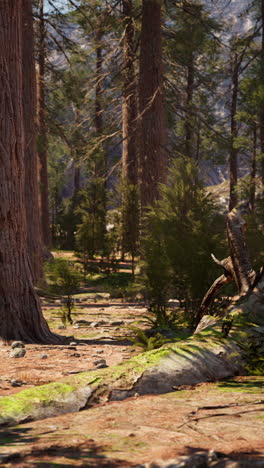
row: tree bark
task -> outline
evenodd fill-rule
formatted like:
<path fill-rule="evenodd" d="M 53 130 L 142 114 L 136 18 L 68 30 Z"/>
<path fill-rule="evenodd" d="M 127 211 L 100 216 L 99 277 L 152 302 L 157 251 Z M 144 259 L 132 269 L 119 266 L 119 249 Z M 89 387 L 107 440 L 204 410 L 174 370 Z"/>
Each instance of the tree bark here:
<path fill-rule="evenodd" d="M 122 161 L 122 250 L 123 254 L 129 252 L 132 256 L 132 278 L 134 278 L 134 258 L 137 252 L 137 248 L 139 233 L 139 207 L 138 184 L 138 165 L 137 142 L 137 104 L 136 87 L 134 65 L 135 56 L 134 49 L 134 37 L 135 33 L 134 29 L 132 0 L 123 0 L 123 14 L 125 30 L 124 36 L 123 55 L 123 91 L 122 112 L 123 134 Z"/>
<path fill-rule="evenodd" d="M 133 185 L 137 185 L 138 181 L 137 141 L 136 135 L 137 123 L 136 125 L 137 109 L 136 86 L 135 79 L 134 62 L 135 58 L 134 49 L 134 30 L 132 4 L 132 0 L 123 0 L 123 11 L 125 30 L 123 52 L 123 97 L 122 108 L 123 130 L 122 168 L 122 177 L 123 181 Z"/>
<path fill-rule="evenodd" d="M 235 51 L 232 59 L 233 63 L 232 82 L 232 90 L 231 113 L 231 137 L 230 160 L 230 191 L 229 212 L 236 206 L 238 201 L 237 196 L 236 190 L 237 184 L 237 163 L 238 151 L 235 145 L 235 140 L 238 134 L 236 117 L 237 109 L 238 83 L 238 74 L 239 70 L 238 57 L 237 52 Z"/>
<path fill-rule="evenodd" d="M 257 128 L 256 124 L 254 124 L 253 129 L 253 137 L 251 159 L 250 181 L 250 190 L 249 203 L 250 209 L 253 213 L 255 209 L 256 188 L 256 163 L 257 143 Z"/>
<path fill-rule="evenodd" d="M 43 0 L 39 0 L 39 27 L 38 50 L 38 65 L 37 84 L 38 100 L 37 104 L 38 126 L 38 152 L 40 167 L 40 194 L 41 216 L 42 233 L 44 245 L 49 249 L 51 245 L 51 231 L 50 226 L 49 203 L 48 175 L 47 164 L 47 139 L 46 116 L 45 89 L 45 85 L 44 81 L 45 77 L 46 35 L 44 16 L 44 9 Z"/>
<path fill-rule="evenodd" d="M 22 82 L 23 71 L 22 66 L 23 51 L 22 46 L 22 36 L 23 24 L 22 17 L 23 5 L 22 0 L 1 0 L 0 5 L 0 97 L 1 107 L 0 130 L 0 178 L 1 182 L 0 187 L 0 221 L 1 225 L 0 239 L 0 340 L 7 342 L 11 340 L 22 340 L 26 342 L 50 342 L 61 340 L 51 333 L 41 311 L 39 300 L 34 290 L 30 268 L 27 243 L 25 192 L 25 164 L 24 151 L 25 145 L 23 121 Z"/>
<path fill-rule="evenodd" d="M 260 125 L 260 139 L 261 155 L 262 153 L 261 160 L 261 170 L 262 192 L 262 198 L 264 198 L 264 104 L 263 99 L 262 99 L 260 111 L 259 115 Z M 263 84 L 264 68 L 264 0 L 261 0 L 261 15 L 262 27 L 261 32 L 262 36 L 261 47 L 261 79 Z"/>
<path fill-rule="evenodd" d="M 159 198 L 159 183 L 163 183 L 166 181 L 167 169 L 167 156 L 165 148 L 165 120 L 164 101 L 163 78 L 162 47 L 162 3 L 158 0 L 143 0 L 142 24 L 140 50 L 139 81 L 139 111 L 140 139 L 139 144 L 140 154 L 139 158 L 140 164 L 141 207 L 143 212 L 147 206 L 153 204 L 155 200 Z"/>
<path fill-rule="evenodd" d="M 36 284 L 43 279 L 44 275 L 43 270 L 43 249 L 40 220 L 39 194 L 37 149 L 36 142 L 36 75 L 34 55 L 34 38 L 33 27 L 32 4 L 31 0 L 23 0 L 23 95 L 23 114 L 25 142 L 25 195 L 27 228 L 27 240 L 32 276 L 34 284 Z"/>
<path fill-rule="evenodd" d="M 186 99 L 186 106 L 185 129 L 186 134 L 185 139 L 185 151 L 187 156 L 192 158 L 194 153 L 193 148 L 194 141 L 193 134 L 193 130 L 192 117 L 193 119 L 192 110 L 193 98 L 194 76 L 194 63 L 193 54 L 191 54 L 189 58 L 189 62 L 187 72 L 187 76 Z"/>

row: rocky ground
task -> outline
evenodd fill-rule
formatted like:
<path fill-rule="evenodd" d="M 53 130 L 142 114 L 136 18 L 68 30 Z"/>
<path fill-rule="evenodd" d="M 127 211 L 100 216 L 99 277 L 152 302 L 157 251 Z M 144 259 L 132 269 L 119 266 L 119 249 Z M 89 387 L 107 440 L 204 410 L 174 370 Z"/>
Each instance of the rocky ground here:
<path fill-rule="evenodd" d="M 0 431 L 0 466 L 7 467 L 13 466 L 20 467 L 79 466 L 94 467 L 133 467 L 140 466 L 185 467 L 264 466 L 264 377 L 243 377 L 231 381 L 199 385 L 195 387 L 178 388 L 172 393 L 160 396 L 135 396 L 125 401 L 102 404 L 80 412 L 22 424 L 15 427 L 2 427 Z M 1 361 L 0 396 L 10 395 L 23 389 L 58 380 L 72 374 L 120 363 L 141 351 L 133 347 L 127 336 L 129 325 L 145 313 L 144 304 L 110 300 L 107 294 L 84 293 L 76 296 L 76 307 L 73 313 L 74 324 L 63 329 L 59 304 L 43 299 L 43 309 L 52 329 L 58 333 L 73 337 L 69 346 L 54 346 L 26 345 L 26 354 L 20 358 L 11 358 L 11 347 L 0 347 Z M 188 459 L 178 458 L 186 455 Z"/>

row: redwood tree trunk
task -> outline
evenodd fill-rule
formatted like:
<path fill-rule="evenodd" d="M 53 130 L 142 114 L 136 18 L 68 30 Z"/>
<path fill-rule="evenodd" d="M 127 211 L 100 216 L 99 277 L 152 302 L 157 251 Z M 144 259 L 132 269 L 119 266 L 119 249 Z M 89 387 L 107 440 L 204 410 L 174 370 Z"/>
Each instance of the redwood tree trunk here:
<path fill-rule="evenodd" d="M 1 0 L 0 5 L 0 97 L 1 107 L 0 130 L 0 157 L 1 161 L 0 170 L 0 221 L 1 225 L 0 238 L 0 339 L 4 341 L 20 339 L 26 342 L 51 342 L 60 338 L 52 335 L 41 313 L 39 301 L 34 289 L 31 275 L 27 245 L 26 213 L 25 202 L 25 170 L 22 95 L 22 55 L 22 18 L 23 4 L 22 0 Z"/>
<path fill-rule="evenodd" d="M 27 225 L 27 241 L 32 273 L 34 284 L 37 284 L 43 277 L 43 249 L 40 220 L 39 197 L 38 170 L 36 139 L 36 76 L 34 56 L 33 16 L 32 15 L 32 4 L 31 0 L 23 0 L 22 4 L 23 6 L 23 110 L 24 124 L 25 146 L 25 197 Z"/>
<path fill-rule="evenodd" d="M 132 0 L 123 0 L 123 13 L 125 25 L 125 30 L 123 52 L 123 99 L 122 108 L 123 130 L 122 168 L 122 177 L 123 181 L 136 186 L 138 182 L 138 169 L 137 152 L 136 129 L 137 105 L 134 66 L 135 55 L 134 52 L 134 27 L 132 13 Z"/>
<path fill-rule="evenodd" d="M 230 191 L 229 212 L 237 205 L 237 196 L 236 192 L 237 182 L 237 163 L 238 151 L 235 145 L 235 140 L 238 134 L 237 127 L 236 117 L 237 109 L 238 81 L 238 76 L 239 66 L 238 61 L 237 52 L 234 52 L 233 61 L 232 86 L 232 91 L 231 114 L 231 137 L 230 160 Z"/>
<path fill-rule="evenodd" d="M 45 92 L 44 78 L 45 76 L 45 52 L 46 54 L 45 39 L 46 35 L 45 26 L 43 6 L 43 0 L 39 0 L 39 39 L 38 62 L 38 84 L 37 82 L 38 90 L 38 144 L 38 151 L 40 166 L 40 187 L 41 221 L 43 240 L 45 246 L 49 248 L 51 245 L 51 235 L 49 213 L 49 197 L 48 182 L 47 159 L 47 140 L 46 117 Z"/>
<path fill-rule="evenodd" d="M 260 113 L 260 144 L 262 157 L 261 158 L 261 170 L 262 190 L 262 196 L 264 199 L 264 102 L 262 98 Z M 261 78 L 263 83 L 264 77 L 264 0 L 261 0 L 261 7 L 262 29 L 262 36 L 261 57 L 261 73 L 262 77 Z"/>
<path fill-rule="evenodd" d="M 139 82 L 139 101 L 140 123 L 140 140 L 139 144 L 140 152 L 140 169 L 141 201 L 142 209 L 151 204 L 159 197 L 159 183 L 163 183 L 166 181 L 167 167 L 167 158 L 165 148 L 165 121 L 163 83 L 162 42 L 162 36 L 161 32 L 162 24 L 162 9 L 160 0 L 143 0 L 140 59 Z"/>
<path fill-rule="evenodd" d="M 132 276 L 134 279 L 134 258 L 137 252 L 138 239 L 139 235 L 139 204 L 138 181 L 138 166 L 137 143 L 137 102 L 134 63 L 135 58 L 134 49 L 134 34 L 133 11 L 132 0 L 123 0 L 123 13 L 125 29 L 123 51 L 123 96 L 122 109 L 123 131 L 122 164 L 122 251 L 123 255 L 127 252 L 132 255 Z"/>

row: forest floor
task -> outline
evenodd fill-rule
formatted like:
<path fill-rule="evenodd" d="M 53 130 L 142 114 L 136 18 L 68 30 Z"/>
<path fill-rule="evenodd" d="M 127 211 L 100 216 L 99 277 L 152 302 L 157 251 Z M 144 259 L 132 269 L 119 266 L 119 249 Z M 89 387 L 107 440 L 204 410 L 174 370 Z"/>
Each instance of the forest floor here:
<path fill-rule="evenodd" d="M 81 412 L 59 416 L 40 421 L 30 422 L 0 430 L 0 467 L 46 467 L 55 466 L 59 467 L 82 466 L 94 468 L 132 467 L 159 459 L 166 460 L 198 452 L 216 451 L 231 459 L 246 459 L 250 457 L 260 460 L 260 466 L 264 467 L 264 377 L 240 377 L 233 380 L 216 383 L 206 383 L 192 387 L 178 388 L 172 394 L 160 395 L 136 396 L 125 401 L 105 403 Z M 75 296 L 76 306 L 72 314 L 73 323 L 63 330 L 59 303 L 50 299 L 42 299 L 44 314 L 54 332 L 71 337 L 71 344 L 59 346 L 26 345 L 26 355 L 20 359 L 9 358 L 10 347 L 0 347 L 1 364 L 0 396 L 9 395 L 27 388 L 58 380 L 71 374 L 95 369 L 103 358 L 108 366 L 118 364 L 143 351 L 134 347 L 127 337 L 129 326 L 146 312 L 145 305 L 139 302 L 126 302 L 110 299 L 108 293 L 96 292 L 86 292 Z M 225 458 L 220 458 L 209 466 L 230 466 Z"/>

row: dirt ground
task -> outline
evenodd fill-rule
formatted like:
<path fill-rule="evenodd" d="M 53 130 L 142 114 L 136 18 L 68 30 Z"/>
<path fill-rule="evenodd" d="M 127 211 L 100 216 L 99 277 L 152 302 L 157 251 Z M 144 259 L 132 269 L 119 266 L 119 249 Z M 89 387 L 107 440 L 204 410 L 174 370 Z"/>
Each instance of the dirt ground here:
<path fill-rule="evenodd" d="M 184 388 L 167 395 L 134 397 L 125 401 L 108 403 L 77 413 L 60 416 L 0 430 L 0 467 L 43 467 L 58 466 L 63 467 L 78 466 L 105 468 L 130 467 L 160 459 L 166 460 L 198 451 L 214 450 L 230 457 L 241 458 L 254 457 L 264 461 L 264 377 L 242 377 L 232 381 L 199 385 L 194 388 Z M 43 300 L 43 310 L 52 329 L 58 333 L 73 337 L 69 346 L 53 346 L 26 345 L 26 356 L 17 359 L 9 357 L 10 347 L 0 347 L 1 365 L 0 396 L 15 393 L 23 389 L 57 380 L 71 374 L 96 368 L 101 358 L 110 366 L 119 363 L 138 353 L 126 338 L 127 327 L 145 313 L 145 307 L 139 303 L 124 303 L 120 300 L 111 302 L 107 294 L 84 294 L 76 295 L 76 308 L 73 313 L 74 324 L 63 330 L 59 304 Z"/>
<path fill-rule="evenodd" d="M 52 331 L 71 338 L 69 345 L 60 346 L 42 345 L 26 345 L 26 353 L 24 357 L 16 359 L 9 357 L 10 347 L 0 346 L 1 365 L 0 384 L 0 396 L 12 394 L 26 388 L 55 381 L 68 375 L 84 371 L 96 369 L 96 362 L 101 359 L 105 359 L 106 365 L 110 366 L 120 363 L 140 351 L 136 351 L 126 337 L 129 332 L 128 327 L 142 316 L 147 309 L 139 303 L 124 303 L 120 300 L 110 301 L 107 293 L 83 293 L 75 296 L 76 305 L 72 313 L 73 324 L 64 329 L 61 318 L 60 305 L 42 298 L 42 309 Z"/>

